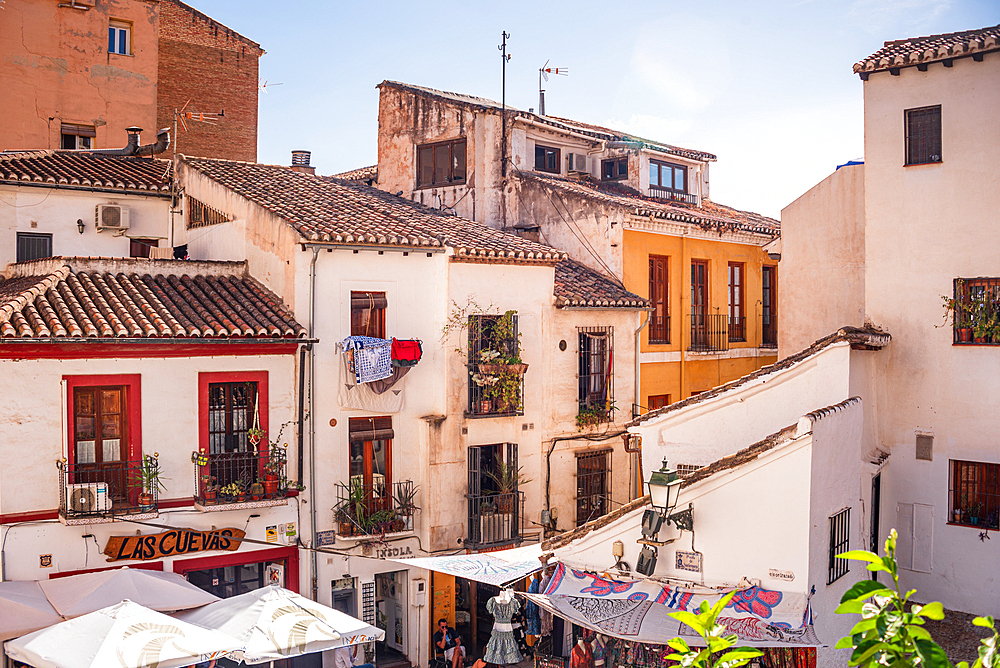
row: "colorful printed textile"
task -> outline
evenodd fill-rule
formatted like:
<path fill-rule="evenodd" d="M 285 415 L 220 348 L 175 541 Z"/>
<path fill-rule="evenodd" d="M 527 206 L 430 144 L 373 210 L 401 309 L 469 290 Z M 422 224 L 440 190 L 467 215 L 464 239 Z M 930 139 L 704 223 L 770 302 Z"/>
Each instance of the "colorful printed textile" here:
<path fill-rule="evenodd" d="M 525 619 L 526 633 L 532 635 L 541 635 L 541 623 L 538 605 L 529 599 L 525 605 Z M 539 593 L 540 589 L 540 580 L 533 578 L 527 589 L 528 593 Z"/>
<path fill-rule="evenodd" d="M 652 602 L 677 610 L 696 612 L 703 600 L 713 604 L 728 592 L 704 594 L 691 589 L 661 584 L 650 580 L 617 580 L 605 578 L 559 564 L 543 594 L 604 599 L 623 599 L 635 602 Z M 765 589 L 757 586 L 738 590 L 726 610 L 726 617 L 734 620 L 755 619 L 763 621 L 770 625 L 783 628 L 801 628 L 807 622 L 808 600 L 805 594 Z"/>
<path fill-rule="evenodd" d="M 492 597 L 487 602 L 487 611 L 494 616 L 494 627 L 483 658 L 486 663 L 495 664 L 511 664 L 520 663 L 523 659 L 514 636 L 511 621 L 515 613 L 520 610 L 520 603 L 515 597 L 508 603 L 501 603 L 497 597 Z"/>
<path fill-rule="evenodd" d="M 343 342 L 344 350 L 354 350 L 354 369 L 357 383 L 361 384 L 384 379 L 392 375 L 391 344 L 390 340 L 361 336 L 349 336 Z"/>
<path fill-rule="evenodd" d="M 543 564 L 538 560 L 542 552 L 540 543 L 526 546 L 488 553 L 464 554 L 436 557 L 423 557 L 399 559 L 389 559 L 413 567 L 421 568 L 498 586 L 504 585 L 524 578 L 543 568 Z"/>
<path fill-rule="evenodd" d="M 525 598 L 533 601 L 543 608 L 577 625 L 614 637 L 646 644 L 663 645 L 676 636 L 684 637 L 691 646 L 703 646 L 703 642 L 693 629 L 669 616 L 677 610 L 649 600 L 622 598 L 534 594 L 526 593 Z M 793 629 L 771 624 L 755 617 L 719 617 L 718 622 L 726 626 L 728 631 L 737 635 L 742 646 L 822 646 L 811 624 Z M 629 664 L 639 665 L 643 662 L 629 660 Z"/>

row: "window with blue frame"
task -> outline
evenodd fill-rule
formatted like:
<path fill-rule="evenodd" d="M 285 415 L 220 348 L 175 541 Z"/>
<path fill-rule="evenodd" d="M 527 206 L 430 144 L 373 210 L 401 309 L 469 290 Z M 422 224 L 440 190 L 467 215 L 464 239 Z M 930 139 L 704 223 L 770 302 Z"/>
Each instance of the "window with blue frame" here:
<path fill-rule="evenodd" d="M 131 24 L 118 21 L 113 21 L 109 23 L 109 41 L 108 52 L 123 55 L 131 55 Z"/>

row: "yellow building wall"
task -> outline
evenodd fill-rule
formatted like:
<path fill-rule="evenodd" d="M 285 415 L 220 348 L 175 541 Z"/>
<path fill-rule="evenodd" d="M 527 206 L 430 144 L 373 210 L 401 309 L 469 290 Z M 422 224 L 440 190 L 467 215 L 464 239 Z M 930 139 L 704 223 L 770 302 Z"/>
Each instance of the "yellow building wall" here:
<path fill-rule="evenodd" d="M 707 239 L 699 239 L 640 231 L 625 230 L 623 237 L 623 269 L 625 288 L 649 299 L 649 255 L 667 256 L 670 344 L 649 344 L 648 326 L 642 333 L 640 349 L 641 353 L 662 353 L 671 360 L 641 363 L 640 397 L 645 407 L 649 396 L 666 394 L 674 402 L 733 380 L 777 360 L 777 349 L 761 349 L 762 331 L 762 266 L 776 266 L 760 246 Z M 743 263 L 745 268 L 743 300 L 746 323 L 746 342 L 729 342 L 729 353 L 693 353 L 689 351 L 690 339 L 691 264 L 693 260 L 708 261 L 709 314 L 728 314 L 728 282 L 730 261 Z"/>

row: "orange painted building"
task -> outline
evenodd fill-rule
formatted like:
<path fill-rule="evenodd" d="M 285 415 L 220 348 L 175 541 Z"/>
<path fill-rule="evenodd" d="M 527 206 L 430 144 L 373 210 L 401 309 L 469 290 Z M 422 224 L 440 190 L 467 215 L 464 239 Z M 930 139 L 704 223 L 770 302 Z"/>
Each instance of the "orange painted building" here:
<path fill-rule="evenodd" d="M 41 0 L 5 0 L 0 25 L 0 90 L 4 90 L 4 117 L 0 127 L 0 150 L 119 148 L 127 143 L 125 128 L 136 125 L 150 133 L 173 124 L 173 110 L 190 100 L 192 109 L 215 113 L 225 110 L 225 116 L 215 127 L 189 123 L 190 130 L 181 136 L 178 149 L 190 155 L 256 161 L 258 60 L 264 52 L 259 45 L 178 0 L 75 0 L 64 2 Z"/>

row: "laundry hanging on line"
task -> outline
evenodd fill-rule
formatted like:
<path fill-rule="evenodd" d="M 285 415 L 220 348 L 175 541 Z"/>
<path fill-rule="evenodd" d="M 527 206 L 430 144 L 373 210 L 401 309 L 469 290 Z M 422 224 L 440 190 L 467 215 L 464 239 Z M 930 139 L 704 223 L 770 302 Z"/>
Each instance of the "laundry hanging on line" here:
<path fill-rule="evenodd" d="M 384 379 L 392 375 L 391 347 L 393 343 L 389 340 L 363 336 L 349 336 L 342 341 L 345 351 L 353 351 L 355 380 L 358 384 L 367 383 Z"/>

